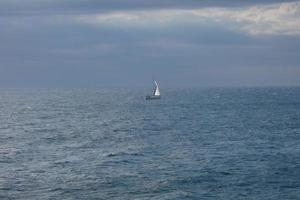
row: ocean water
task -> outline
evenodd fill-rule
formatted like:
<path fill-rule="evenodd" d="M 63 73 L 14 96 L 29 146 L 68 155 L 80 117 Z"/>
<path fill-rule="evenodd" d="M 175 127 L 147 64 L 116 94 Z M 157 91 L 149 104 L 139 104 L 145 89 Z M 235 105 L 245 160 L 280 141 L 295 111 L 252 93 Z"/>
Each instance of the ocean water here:
<path fill-rule="evenodd" d="M 300 199 L 300 88 L 286 88 L 250 88 L 176 89 L 162 90 L 163 99 L 153 101 L 144 101 L 145 90 L 106 89 L 92 90 L 0 90 L 0 199 L 151 199 L 156 200 L 163 199 L 230 199 L 234 200 L 243 199 L 275 199 Z"/>

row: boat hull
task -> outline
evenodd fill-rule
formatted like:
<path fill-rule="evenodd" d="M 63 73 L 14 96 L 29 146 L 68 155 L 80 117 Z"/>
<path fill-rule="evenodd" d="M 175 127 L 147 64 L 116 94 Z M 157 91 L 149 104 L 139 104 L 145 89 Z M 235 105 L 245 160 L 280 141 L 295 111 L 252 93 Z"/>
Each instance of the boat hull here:
<path fill-rule="evenodd" d="M 156 100 L 161 99 L 161 96 L 147 96 L 146 95 L 145 100 Z"/>

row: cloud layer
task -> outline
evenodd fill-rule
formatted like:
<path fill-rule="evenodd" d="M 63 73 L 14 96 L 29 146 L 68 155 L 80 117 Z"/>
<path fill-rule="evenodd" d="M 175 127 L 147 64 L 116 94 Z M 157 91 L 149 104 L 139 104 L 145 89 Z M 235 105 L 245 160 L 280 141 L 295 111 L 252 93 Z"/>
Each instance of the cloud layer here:
<path fill-rule="evenodd" d="M 187 9 L 148 10 L 140 11 L 113 12 L 111 13 L 87 15 L 82 15 L 75 18 L 80 22 L 90 23 L 96 25 L 128 26 L 133 27 L 153 27 L 168 26 L 183 23 L 193 23 L 194 25 L 201 24 L 215 23 L 221 26 L 224 26 L 232 30 L 241 31 L 253 35 L 300 35 L 300 2 L 294 2 L 292 3 L 287 3 L 253 6 L 244 8 L 219 8 Z"/>

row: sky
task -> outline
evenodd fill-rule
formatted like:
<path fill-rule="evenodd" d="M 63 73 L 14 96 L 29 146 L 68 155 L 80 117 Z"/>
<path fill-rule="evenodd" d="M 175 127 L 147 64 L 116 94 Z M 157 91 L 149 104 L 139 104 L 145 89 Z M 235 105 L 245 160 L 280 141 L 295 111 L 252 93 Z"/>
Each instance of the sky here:
<path fill-rule="evenodd" d="M 260 86 L 300 86 L 300 1 L 258 0 L 246 1 L 240 0 L 137 0 L 25 0 L 0 0 L 0 88 L 53 88 L 136 87 L 146 87 L 152 84 L 153 77 L 160 83 L 161 87 L 208 87 L 215 86 L 219 87 Z"/>

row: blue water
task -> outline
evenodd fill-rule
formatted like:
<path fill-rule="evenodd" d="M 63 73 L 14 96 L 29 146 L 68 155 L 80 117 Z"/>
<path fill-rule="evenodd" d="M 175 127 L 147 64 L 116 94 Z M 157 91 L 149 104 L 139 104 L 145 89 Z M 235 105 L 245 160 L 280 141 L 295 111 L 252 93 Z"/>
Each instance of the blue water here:
<path fill-rule="evenodd" d="M 146 101 L 142 98 L 148 91 L 142 90 L 109 89 L 89 90 L 0 90 L 0 199 L 165 199 L 231 199 L 235 200 L 242 199 L 300 199 L 300 88 L 216 88 L 214 89 L 194 89 L 162 90 L 163 96 L 162 100 Z"/>

